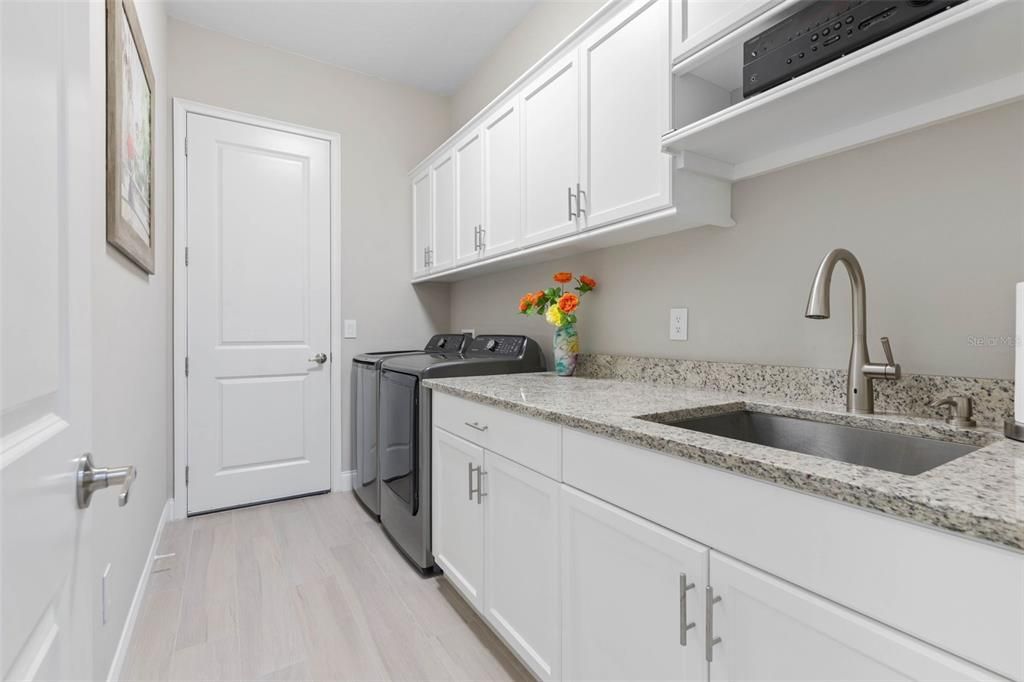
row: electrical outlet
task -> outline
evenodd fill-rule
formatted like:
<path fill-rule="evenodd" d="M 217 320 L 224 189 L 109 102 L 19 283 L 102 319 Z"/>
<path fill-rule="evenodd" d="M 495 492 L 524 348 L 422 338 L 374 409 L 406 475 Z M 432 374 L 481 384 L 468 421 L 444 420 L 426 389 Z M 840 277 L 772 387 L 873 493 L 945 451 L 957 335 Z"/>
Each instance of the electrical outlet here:
<path fill-rule="evenodd" d="M 688 334 L 688 308 L 674 308 L 670 310 L 670 321 L 669 336 L 670 340 L 686 341 Z"/>
<path fill-rule="evenodd" d="M 101 587 L 101 622 L 104 626 L 108 621 L 111 610 L 111 600 L 112 586 L 111 582 L 112 576 L 112 565 L 108 563 L 105 568 L 102 576 Z"/>
<path fill-rule="evenodd" d="M 461 329 L 460 333 L 465 334 L 470 334 L 470 336 L 475 338 L 475 329 Z"/>
<path fill-rule="evenodd" d="M 357 338 L 357 321 L 348 319 L 344 321 L 344 329 L 343 334 L 344 338 L 348 339 L 352 339 Z"/>

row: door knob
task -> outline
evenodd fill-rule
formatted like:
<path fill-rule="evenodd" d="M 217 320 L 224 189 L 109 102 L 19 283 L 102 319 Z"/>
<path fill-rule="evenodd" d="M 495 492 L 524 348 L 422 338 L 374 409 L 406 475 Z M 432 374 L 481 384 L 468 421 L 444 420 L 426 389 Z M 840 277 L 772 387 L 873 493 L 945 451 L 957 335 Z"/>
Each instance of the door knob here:
<path fill-rule="evenodd" d="M 93 493 L 99 490 L 115 485 L 122 485 L 118 498 L 118 506 L 125 506 L 129 500 L 130 488 L 136 477 L 137 473 L 134 466 L 111 468 L 98 468 L 93 465 L 91 454 L 86 452 L 79 460 L 76 477 L 77 497 L 78 507 L 83 509 L 89 507 Z"/>
<path fill-rule="evenodd" d="M 321 365 L 327 362 L 327 355 L 324 353 L 319 353 L 308 359 L 309 362 L 314 362 Z"/>

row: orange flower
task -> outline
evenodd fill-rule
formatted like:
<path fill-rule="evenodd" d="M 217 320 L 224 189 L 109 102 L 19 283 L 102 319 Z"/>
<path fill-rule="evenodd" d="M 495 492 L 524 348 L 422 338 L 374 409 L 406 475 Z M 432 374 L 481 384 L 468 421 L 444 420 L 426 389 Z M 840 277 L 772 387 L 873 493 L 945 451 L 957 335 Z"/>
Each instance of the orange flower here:
<path fill-rule="evenodd" d="M 596 288 L 597 284 L 596 280 L 595 280 L 590 277 L 585 275 L 581 275 L 579 279 L 582 284 L 592 289 Z"/>
<path fill-rule="evenodd" d="M 519 306 L 519 311 L 525 313 L 533 303 L 531 294 L 527 294 L 520 299 Z"/>
<path fill-rule="evenodd" d="M 536 292 L 532 294 L 534 305 L 540 304 L 543 300 L 545 296 L 545 292 L 542 290 Z"/>
<path fill-rule="evenodd" d="M 566 293 L 558 300 L 558 308 L 563 312 L 567 314 L 573 313 L 577 308 L 579 304 L 579 297 L 571 293 Z"/>
<path fill-rule="evenodd" d="M 553 277 L 554 281 L 563 284 L 572 281 L 572 273 L 568 272 L 557 272 Z"/>

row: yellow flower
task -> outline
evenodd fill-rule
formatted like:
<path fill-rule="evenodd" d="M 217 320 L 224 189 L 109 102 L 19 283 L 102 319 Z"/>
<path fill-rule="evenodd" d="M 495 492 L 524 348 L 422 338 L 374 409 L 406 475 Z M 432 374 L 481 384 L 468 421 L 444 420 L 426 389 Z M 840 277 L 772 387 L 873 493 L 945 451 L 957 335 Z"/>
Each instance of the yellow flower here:
<path fill-rule="evenodd" d="M 552 305 L 548 309 L 545 316 L 547 321 L 552 325 L 558 327 L 562 326 L 565 322 L 566 315 L 556 306 Z"/>

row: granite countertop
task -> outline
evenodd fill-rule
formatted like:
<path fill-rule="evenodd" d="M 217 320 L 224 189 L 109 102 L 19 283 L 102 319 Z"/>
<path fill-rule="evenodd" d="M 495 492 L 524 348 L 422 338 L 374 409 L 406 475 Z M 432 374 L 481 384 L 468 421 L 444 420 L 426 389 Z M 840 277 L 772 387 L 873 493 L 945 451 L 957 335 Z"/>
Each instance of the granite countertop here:
<path fill-rule="evenodd" d="M 730 471 L 1024 551 L 1024 444 L 1004 438 L 1000 432 L 985 428 L 956 429 L 939 420 L 890 414 L 851 415 L 841 406 L 822 403 L 787 401 L 740 394 L 613 379 L 566 378 L 544 373 L 427 380 L 424 384 L 434 390 L 515 412 Z M 736 410 L 747 409 L 902 434 L 944 439 L 979 446 L 978 450 L 916 476 L 908 476 L 669 426 L 658 422 Z"/>

